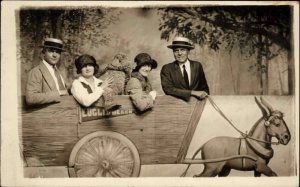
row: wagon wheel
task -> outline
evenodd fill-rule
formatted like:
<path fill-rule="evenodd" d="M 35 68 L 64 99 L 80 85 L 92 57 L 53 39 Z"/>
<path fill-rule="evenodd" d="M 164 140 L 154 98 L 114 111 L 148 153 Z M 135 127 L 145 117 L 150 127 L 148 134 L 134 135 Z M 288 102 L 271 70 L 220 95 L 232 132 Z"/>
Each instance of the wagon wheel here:
<path fill-rule="evenodd" d="M 92 133 L 85 136 L 77 142 L 72 151 L 69 160 L 69 173 L 70 177 L 135 177 L 139 176 L 140 168 L 140 158 L 137 149 L 133 143 L 127 138 L 121 134 L 115 132 L 107 131 L 99 131 Z"/>

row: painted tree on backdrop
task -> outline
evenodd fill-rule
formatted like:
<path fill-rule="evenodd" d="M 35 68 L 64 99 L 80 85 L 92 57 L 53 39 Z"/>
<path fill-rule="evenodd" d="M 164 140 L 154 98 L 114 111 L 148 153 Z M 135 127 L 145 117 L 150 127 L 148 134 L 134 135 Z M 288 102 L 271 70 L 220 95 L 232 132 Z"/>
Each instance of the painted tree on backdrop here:
<path fill-rule="evenodd" d="M 180 34 L 189 37 L 195 43 L 201 46 L 206 45 L 217 52 L 221 48 L 226 49 L 230 53 L 234 46 L 238 47 L 243 57 L 248 58 L 255 56 L 256 62 L 254 66 L 249 66 L 249 71 L 255 71 L 260 80 L 261 94 L 268 94 L 268 62 L 282 51 L 286 51 L 288 55 L 288 74 L 289 94 L 294 93 L 294 67 L 291 50 L 292 50 L 291 43 L 291 17 L 292 13 L 291 7 L 287 6 L 205 6 L 201 7 L 184 7 L 176 8 L 172 7 L 160 9 L 161 21 L 159 29 L 161 32 L 161 38 L 168 40 L 171 35 L 176 34 Z"/>
<path fill-rule="evenodd" d="M 86 52 L 93 48 L 99 48 L 99 46 L 108 44 L 113 36 L 110 34 L 103 31 L 106 28 L 111 24 L 114 24 L 118 19 L 121 12 L 114 9 L 112 9 L 97 7 L 85 8 L 54 9 L 50 8 L 44 9 L 21 9 L 19 12 L 19 32 L 20 40 L 18 51 L 18 59 L 21 63 L 22 75 L 22 81 L 27 79 L 27 73 L 31 68 L 39 63 L 41 50 L 40 46 L 42 43 L 44 38 L 49 37 L 62 38 L 66 52 L 63 54 L 60 66 L 61 71 L 68 77 L 69 81 L 73 81 L 73 63 L 76 56 Z M 22 84 L 23 87 L 26 84 Z"/>

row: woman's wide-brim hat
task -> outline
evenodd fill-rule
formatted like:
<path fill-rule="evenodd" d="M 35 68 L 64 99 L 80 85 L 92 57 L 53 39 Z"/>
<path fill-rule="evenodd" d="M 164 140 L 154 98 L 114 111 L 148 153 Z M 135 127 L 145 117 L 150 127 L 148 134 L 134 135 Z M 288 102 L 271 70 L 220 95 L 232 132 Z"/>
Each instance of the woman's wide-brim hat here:
<path fill-rule="evenodd" d="M 76 59 L 75 60 L 75 66 L 77 70 L 78 75 L 80 72 L 81 74 L 81 70 L 84 66 L 89 65 L 93 65 L 95 69 L 96 68 L 99 69 L 99 65 L 96 63 L 96 59 L 92 56 L 87 54 L 85 54 L 80 56 Z M 98 71 L 97 69 L 96 71 Z"/>
<path fill-rule="evenodd" d="M 59 39 L 53 38 L 47 38 L 44 40 L 44 44 L 40 47 L 47 48 L 57 49 L 61 51 L 66 51 L 63 48 L 63 41 Z"/>
<path fill-rule="evenodd" d="M 172 45 L 168 45 L 167 47 L 172 49 L 179 48 L 186 48 L 190 50 L 195 48 L 193 47 L 195 46 L 193 46 L 188 38 L 177 36 L 179 37 L 175 37 L 172 43 Z"/>
<path fill-rule="evenodd" d="M 150 55 L 146 53 L 139 53 L 134 59 L 134 61 L 136 64 L 135 70 L 139 70 L 142 66 L 146 65 L 150 65 L 151 67 L 151 69 L 155 69 L 157 67 L 157 63 L 156 60 L 152 59 Z"/>

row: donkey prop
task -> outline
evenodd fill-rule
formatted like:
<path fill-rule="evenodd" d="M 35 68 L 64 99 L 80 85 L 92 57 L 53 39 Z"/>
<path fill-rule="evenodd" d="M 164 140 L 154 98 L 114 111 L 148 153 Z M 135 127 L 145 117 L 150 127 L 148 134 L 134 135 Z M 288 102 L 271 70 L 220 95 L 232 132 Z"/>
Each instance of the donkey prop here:
<path fill-rule="evenodd" d="M 277 176 L 277 174 L 269 167 L 267 165 L 273 156 L 273 150 L 270 144 L 281 144 L 286 145 L 290 140 L 291 136 L 288 128 L 283 118 L 283 113 L 277 110 L 273 110 L 272 106 L 266 102 L 263 98 L 260 97 L 260 102 L 255 96 L 255 101 L 261 110 L 263 115 L 253 126 L 248 134 L 241 133 L 242 137 L 241 138 L 225 137 L 216 137 L 211 139 L 198 149 L 193 156 L 192 159 L 186 159 L 186 163 L 190 164 L 181 176 L 185 176 L 191 164 L 195 163 L 200 164 L 204 164 L 204 170 L 199 174 L 193 177 L 213 177 L 217 176 L 222 177 L 228 176 L 231 170 L 234 169 L 244 171 L 249 171 L 254 170 L 254 176 L 258 178 L 262 174 L 269 176 Z M 201 159 L 195 159 L 195 156 L 201 151 Z M 279 143 L 271 142 L 272 137 L 276 137 Z"/>

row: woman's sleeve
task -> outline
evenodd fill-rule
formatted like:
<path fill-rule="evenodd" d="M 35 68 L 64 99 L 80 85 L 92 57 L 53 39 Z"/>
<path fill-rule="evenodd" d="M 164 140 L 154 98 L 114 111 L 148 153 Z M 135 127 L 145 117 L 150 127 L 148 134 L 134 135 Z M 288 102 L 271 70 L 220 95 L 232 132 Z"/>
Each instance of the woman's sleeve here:
<path fill-rule="evenodd" d="M 144 111 L 148 109 L 153 107 L 154 103 L 153 99 L 152 99 L 151 95 L 147 94 L 146 93 L 142 91 L 142 87 L 140 82 L 139 80 L 135 78 L 131 78 L 128 82 L 126 86 L 126 93 L 128 93 L 135 107 L 140 111 Z"/>
<path fill-rule="evenodd" d="M 102 95 L 103 93 L 103 89 L 100 87 L 96 87 L 95 91 L 94 92 L 89 94 L 86 89 L 87 88 L 84 88 L 79 80 L 74 80 L 72 84 L 71 91 L 72 94 L 75 99 L 81 104 L 86 107 L 90 106 L 92 104 L 98 100 Z"/>

